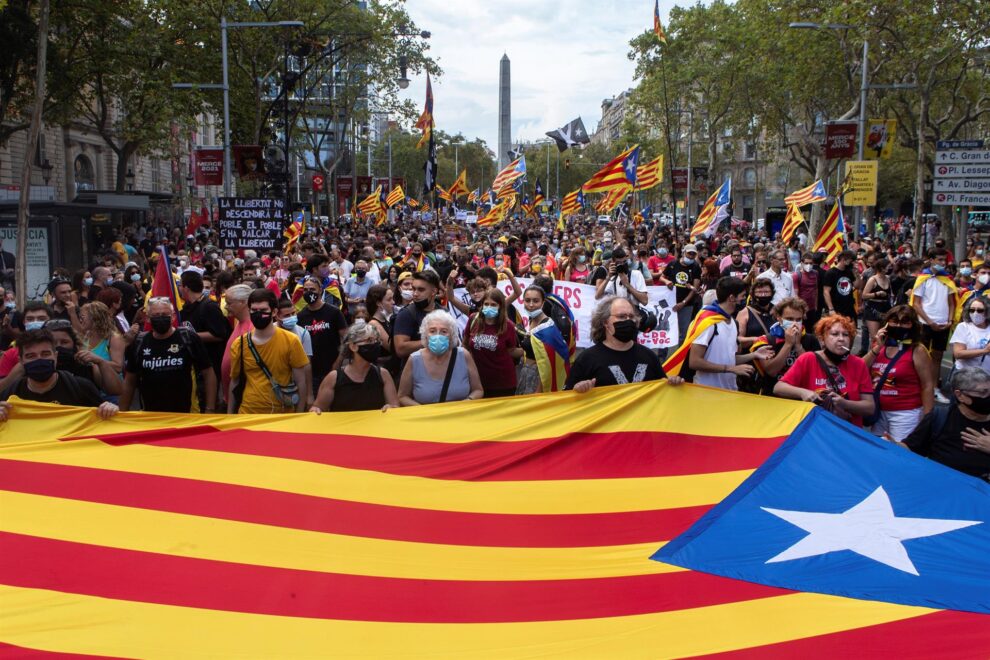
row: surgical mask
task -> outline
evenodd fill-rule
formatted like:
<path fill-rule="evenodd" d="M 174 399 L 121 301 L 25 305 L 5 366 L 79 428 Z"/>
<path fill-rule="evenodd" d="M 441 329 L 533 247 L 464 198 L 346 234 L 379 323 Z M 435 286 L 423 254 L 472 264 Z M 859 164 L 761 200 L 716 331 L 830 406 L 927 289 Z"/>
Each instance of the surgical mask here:
<path fill-rule="evenodd" d="M 959 271 L 960 275 L 968 277 L 972 274 L 972 268 L 968 267 L 963 267 L 959 269 Z"/>
<path fill-rule="evenodd" d="M 660 248 L 657 252 L 658 254 L 661 258 L 666 257 L 668 254 L 668 250 L 665 248 Z"/>
<path fill-rule="evenodd" d="M 911 258 L 913 255 L 910 251 L 904 253 L 904 257 L 907 258 Z"/>
<path fill-rule="evenodd" d="M 209 288 L 204 288 L 202 292 L 203 297 L 208 298 L 210 297 L 211 293 L 211 289 Z"/>
<path fill-rule="evenodd" d="M 165 334 L 172 326 L 172 321 L 171 316 L 151 316 L 149 321 L 153 331 L 158 334 Z"/>
<path fill-rule="evenodd" d="M 44 325 L 46 321 L 33 321 L 29 322 L 25 322 L 24 325 L 26 331 L 36 330 L 41 329 Z"/>
<path fill-rule="evenodd" d="M 977 397 L 967 393 L 972 402 L 966 405 L 976 413 L 980 415 L 985 415 L 990 414 L 990 396 Z"/>
<path fill-rule="evenodd" d="M 584 263 L 585 263 L 587 259 L 586 255 L 582 255 L 584 254 L 578 256 L 578 262 L 583 264 Z"/>
<path fill-rule="evenodd" d="M 525 310 L 529 318 L 536 318 L 542 314 L 542 307 L 539 307 L 533 310 Z"/>
<path fill-rule="evenodd" d="M 986 314 L 982 312 L 973 312 L 970 314 L 970 318 L 973 324 L 982 325 L 986 320 Z"/>
<path fill-rule="evenodd" d="M 30 361 L 23 364 L 23 368 L 26 376 L 31 380 L 38 382 L 42 382 L 47 380 L 55 373 L 56 367 L 56 360 L 42 358 Z"/>
<path fill-rule="evenodd" d="M 940 274 L 944 274 L 946 271 L 945 267 L 942 266 L 937 264 L 934 264 L 931 269 L 933 273 Z"/>
<path fill-rule="evenodd" d="M 987 285 L 990 281 L 990 274 L 985 273 L 978 276 L 977 279 L 978 282 L 983 285 Z"/>
<path fill-rule="evenodd" d="M 280 322 L 282 327 L 287 330 L 292 330 L 295 328 L 299 318 L 295 315 L 284 318 Z"/>
<path fill-rule="evenodd" d="M 497 317 L 499 312 L 499 307 L 485 306 L 481 308 L 481 312 L 485 318 L 489 319 L 493 319 Z"/>
<path fill-rule="evenodd" d="M 94 281 L 92 277 L 88 277 L 83 280 L 84 285 L 88 287 L 93 285 Z"/>
<path fill-rule="evenodd" d="M 805 273 L 806 272 L 811 272 L 813 269 L 813 264 L 803 264 L 802 267 Z"/>
<path fill-rule="evenodd" d="M 684 257 L 682 262 L 686 265 L 692 265 L 695 263 L 695 259 L 690 257 Z"/>
<path fill-rule="evenodd" d="M 400 291 L 401 298 L 405 301 L 411 300 L 413 296 L 413 291 L 406 289 L 404 289 Z"/>
<path fill-rule="evenodd" d="M 800 328 L 803 324 L 802 321 L 798 321 L 783 319 L 780 322 L 781 327 L 786 331 L 790 328 L 795 326 Z"/>
<path fill-rule="evenodd" d="M 5 308 L 9 309 L 13 309 L 16 307 L 16 303 L 13 301 L 6 301 L 4 304 Z"/>
<path fill-rule="evenodd" d="M 635 339 L 638 333 L 638 325 L 634 320 L 624 320 L 613 322 L 613 333 L 616 340 L 620 342 L 627 342 Z"/>
<path fill-rule="evenodd" d="M 429 335 L 428 342 L 428 350 L 435 355 L 442 355 L 449 349 L 450 343 L 449 337 L 445 335 L 438 335 Z"/>
<path fill-rule="evenodd" d="M 977 249 L 975 252 L 976 255 L 981 256 L 984 254 L 984 250 L 982 249 Z"/>
<path fill-rule="evenodd" d="M 498 254 L 503 254 L 504 252 L 504 248 L 500 247 L 498 247 L 495 249 L 495 253 Z"/>
<path fill-rule="evenodd" d="M 262 311 L 251 311 L 250 316 L 252 323 L 256 329 L 262 330 L 268 327 L 272 322 L 272 313 L 261 310 Z"/>
<path fill-rule="evenodd" d="M 109 286 L 113 284 L 114 280 L 112 276 L 108 277 L 107 277 L 105 281 L 106 285 Z"/>
<path fill-rule="evenodd" d="M 138 273 L 133 273 L 130 278 L 132 282 L 140 282 L 141 280 L 141 275 Z"/>
<path fill-rule="evenodd" d="M 529 256 L 532 252 L 532 248 L 530 247 L 526 247 L 525 249 L 525 253 Z"/>
<path fill-rule="evenodd" d="M 303 297 L 304 301 L 308 304 L 314 304 L 320 297 L 319 293 L 315 291 L 309 291 L 303 292 Z"/>

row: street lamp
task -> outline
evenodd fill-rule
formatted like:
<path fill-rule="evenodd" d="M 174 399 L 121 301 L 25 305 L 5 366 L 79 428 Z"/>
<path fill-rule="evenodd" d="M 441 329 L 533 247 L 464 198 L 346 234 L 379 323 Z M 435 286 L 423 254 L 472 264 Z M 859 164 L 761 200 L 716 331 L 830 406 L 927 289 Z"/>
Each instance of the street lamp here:
<path fill-rule="evenodd" d="M 408 65 L 408 57 L 403 55 L 399 57 L 399 62 L 400 76 L 397 80 L 397 83 L 400 89 L 407 89 L 410 84 L 410 80 L 407 75 Z"/>
<path fill-rule="evenodd" d="M 51 178 L 53 166 L 46 157 L 40 167 L 42 171 L 42 175 L 46 186 L 49 185 Z"/>
<path fill-rule="evenodd" d="M 220 20 L 221 35 L 222 83 L 218 84 L 214 83 L 201 84 L 193 83 L 176 83 L 171 86 L 176 89 L 221 89 L 223 93 L 224 155 L 224 169 L 223 184 L 224 196 L 231 196 L 231 163 L 230 130 L 229 79 L 228 54 L 228 40 L 227 33 L 228 29 L 247 28 L 300 28 L 304 26 L 303 21 L 245 22 L 228 22 L 225 16 Z"/>

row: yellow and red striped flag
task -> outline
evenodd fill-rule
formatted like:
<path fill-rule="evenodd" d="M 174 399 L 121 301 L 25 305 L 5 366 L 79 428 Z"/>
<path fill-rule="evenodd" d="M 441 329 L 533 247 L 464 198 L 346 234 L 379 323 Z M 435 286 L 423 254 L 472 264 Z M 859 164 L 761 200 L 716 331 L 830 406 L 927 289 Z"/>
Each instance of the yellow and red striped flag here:
<path fill-rule="evenodd" d="M 695 240 L 699 237 L 714 230 L 726 217 L 725 210 L 731 200 L 731 178 L 728 178 L 708 199 L 699 214 L 690 234 L 690 239 Z"/>
<path fill-rule="evenodd" d="M 585 193 L 598 192 L 606 192 L 618 188 L 623 188 L 636 185 L 639 154 L 639 145 L 634 145 L 611 160 L 597 172 L 581 187 Z"/>
<path fill-rule="evenodd" d="M 417 148 L 420 148 L 428 142 L 435 124 L 433 115 L 434 107 L 434 100 L 430 76 L 429 72 L 427 72 L 426 97 L 423 111 L 414 126 L 422 131 L 422 135 L 417 144 Z"/>
<path fill-rule="evenodd" d="M 580 188 L 564 196 L 561 204 L 561 208 L 560 212 L 562 217 L 579 212 L 583 208 L 584 202 L 584 196 L 583 192 Z"/>
<path fill-rule="evenodd" d="M 659 42 L 663 43 L 665 46 L 667 43 L 667 38 L 662 26 L 661 19 L 660 21 L 659 5 L 658 0 L 655 0 L 655 4 L 653 20 L 653 31 Z"/>
<path fill-rule="evenodd" d="M 437 196 L 441 199 L 448 202 L 453 202 L 453 197 L 449 191 L 445 189 L 437 183 L 436 188 Z"/>
<path fill-rule="evenodd" d="M 844 216 L 838 197 L 834 206 L 825 221 L 812 248 L 812 252 L 826 252 L 826 257 L 823 263 L 828 267 L 832 266 L 841 252 L 844 248 L 845 235 Z"/>
<path fill-rule="evenodd" d="M 497 174 L 490 189 L 498 193 L 502 192 L 505 188 L 509 187 L 518 179 L 526 175 L 526 165 L 525 156 L 521 156 L 511 162 Z"/>
<path fill-rule="evenodd" d="M 384 199 L 384 192 L 383 187 L 379 184 L 371 194 L 358 204 L 357 209 L 360 212 L 370 216 L 383 211 L 386 209 L 386 203 Z"/>
<path fill-rule="evenodd" d="M 517 195 L 512 195 L 503 199 L 499 202 L 491 207 L 488 212 L 481 216 L 477 222 L 477 226 L 492 226 L 500 223 L 504 221 L 516 204 L 517 199 Z"/>
<path fill-rule="evenodd" d="M 470 191 L 467 186 L 466 179 L 466 168 L 460 174 L 456 180 L 447 190 L 451 197 L 455 199 L 464 195 L 468 195 Z"/>
<path fill-rule="evenodd" d="M 785 204 L 790 205 L 802 206 L 827 199 L 827 193 L 822 181 L 819 180 L 804 188 L 791 193 L 784 198 Z"/>
<path fill-rule="evenodd" d="M 788 244 L 796 231 L 805 221 L 805 219 L 798 206 L 794 204 L 788 205 L 787 211 L 781 232 L 781 239 L 784 244 Z"/>
<path fill-rule="evenodd" d="M 391 208 L 405 200 L 405 194 L 401 185 L 396 185 L 388 195 L 386 199 L 386 204 L 388 208 Z"/>
<path fill-rule="evenodd" d="M 607 214 L 612 212 L 632 190 L 632 187 L 627 185 L 626 187 L 621 187 L 615 188 L 609 191 L 596 206 L 596 212 Z"/>
<path fill-rule="evenodd" d="M 638 191 L 650 189 L 660 184 L 663 180 L 663 154 L 645 164 L 641 165 L 637 168 L 637 180 L 635 188 Z"/>
<path fill-rule="evenodd" d="M 375 411 L 335 414 L 331 429 L 307 415 L 193 415 L 125 413 L 101 423 L 93 410 L 16 401 L 0 436 L 0 597 L 4 606 L 0 643 L 10 657 L 56 654 L 113 657 L 437 657 L 687 657 L 734 653 L 747 657 L 860 658 L 865 650 L 882 657 L 987 657 L 990 645 L 986 615 L 796 591 L 691 570 L 649 559 L 737 488 L 812 414 L 827 414 L 805 403 L 654 382 L 596 389 L 579 397 L 572 392 Z M 931 539 L 906 543 L 909 552 L 926 558 Z M 833 495 L 821 505 L 841 512 L 844 500 Z M 757 509 L 775 531 L 788 524 Z M 872 561 L 844 551 L 842 562 Z M 879 451 L 857 436 L 859 451 Z"/>

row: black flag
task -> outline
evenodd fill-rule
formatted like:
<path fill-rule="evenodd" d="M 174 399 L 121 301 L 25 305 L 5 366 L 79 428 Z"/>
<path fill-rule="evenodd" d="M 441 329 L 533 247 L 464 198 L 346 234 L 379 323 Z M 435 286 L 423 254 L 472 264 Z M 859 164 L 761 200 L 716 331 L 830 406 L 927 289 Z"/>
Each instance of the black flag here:
<path fill-rule="evenodd" d="M 575 145 L 590 143 L 590 139 L 584 126 L 582 119 L 579 117 L 563 127 L 554 131 L 547 132 L 546 135 L 554 140 L 557 144 L 559 151 L 562 152 Z"/>
<path fill-rule="evenodd" d="M 431 131 L 428 146 L 428 153 L 426 161 L 424 165 L 424 198 L 430 200 L 431 206 L 433 201 L 432 194 L 436 188 L 437 166 L 437 158 L 435 140 Z"/>

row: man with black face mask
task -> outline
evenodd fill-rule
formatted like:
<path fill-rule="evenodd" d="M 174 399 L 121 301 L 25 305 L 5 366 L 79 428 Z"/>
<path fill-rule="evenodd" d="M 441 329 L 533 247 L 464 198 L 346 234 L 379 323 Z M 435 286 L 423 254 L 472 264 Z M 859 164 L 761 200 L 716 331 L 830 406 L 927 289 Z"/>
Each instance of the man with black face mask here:
<path fill-rule="evenodd" d="M 626 299 L 612 296 L 601 301 L 593 313 L 591 323 L 591 335 L 595 344 L 580 354 L 573 364 L 564 387 L 579 393 L 586 392 L 597 386 L 634 383 L 662 379 L 667 377 L 656 354 L 636 342 L 640 318 L 638 310 Z M 674 386 L 684 381 L 679 377 L 673 376 L 668 380 Z"/>
<path fill-rule="evenodd" d="M 324 301 L 322 283 L 315 278 L 307 277 L 303 283 L 303 299 L 307 306 L 298 313 L 297 323 L 306 329 L 310 334 L 312 346 L 312 385 L 306 391 L 313 392 L 318 391 L 319 387 L 326 375 L 332 371 L 338 358 L 342 338 L 347 333 L 348 324 L 341 311 Z"/>
<path fill-rule="evenodd" d="M 947 466 L 990 482 L 990 374 L 979 368 L 967 367 L 956 371 L 951 381 L 956 405 L 951 407 L 938 406 L 923 418 L 915 430 L 902 443 L 916 453 Z"/>
<path fill-rule="evenodd" d="M 205 398 L 205 413 L 216 413 L 217 385 L 216 374 L 202 341 L 194 330 L 186 327 L 173 327 L 175 316 L 171 302 L 164 296 L 149 299 L 148 314 L 152 330 L 138 336 L 131 346 L 126 362 L 126 372 L 120 406 L 129 411 L 136 391 L 140 392 L 144 411 L 188 413 L 200 411 L 200 404 L 194 385 L 194 369 L 201 374 Z"/>
<path fill-rule="evenodd" d="M 18 348 L 20 360 L 25 376 L 5 390 L 0 398 L 4 400 L 0 405 L 0 421 L 6 421 L 12 405 L 5 401 L 12 395 L 25 400 L 96 408 L 101 418 L 109 418 L 118 412 L 118 406 L 108 402 L 102 402 L 99 392 L 91 381 L 77 377 L 68 372 L 57 370 L 57 354 L 54 340 L 50 331 L 43 329 L 25 331 L 18 339 Z"/>

